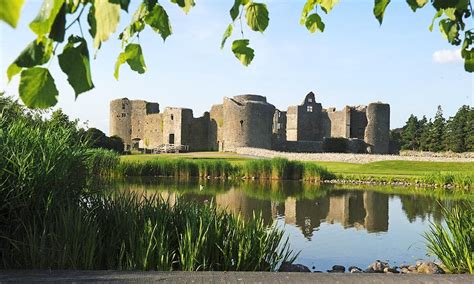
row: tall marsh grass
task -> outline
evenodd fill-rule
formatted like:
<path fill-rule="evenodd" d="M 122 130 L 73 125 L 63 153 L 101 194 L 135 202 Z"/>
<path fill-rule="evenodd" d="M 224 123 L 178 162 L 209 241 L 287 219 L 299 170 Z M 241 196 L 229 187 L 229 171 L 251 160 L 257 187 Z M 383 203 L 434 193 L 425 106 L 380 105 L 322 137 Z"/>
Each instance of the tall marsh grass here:
<path fill-rule="evenodd" d="M 266 227 L 261 217 L 257 216 L 247 221 L 238 216 L 219 210 L 212 203 L 204 206 L 179 200 L 174 204 L 155 196 L 148 197 L 131 193 L 121 193 L 117 195 L 91 195 L 81 201 L 79 205 L 68 203 L 58 209 L 45 214 L 43 223 L 23 222 L 26 232 L 23 236 L 8 236 L 10 240 L 15 240 L 2 255 L 2 268 L 65 269 L 102 269 L 139 270 L 179 270 L 274 271 L 282 261 L 293 261 L 295 256 L 289 248 L 288 240 L 283 239 L 283 232 L 275 227 Z"/>
<path fill-rule="evenodd" d="M 115 171 L 116 175 L 121 176 L 148 176 L 171 177 L 183 178 L 198 177 L 205 177 L 209 176 L 214 177 L 221 177 L 223 178 L 233 176 L 235 172 L 235 167 L 225 160 L 198 160 L 176 159 L 156 159 L 140 162 L 120 162 Z"/>
<path fill-rule="evenodd" d="M 86 163 L 89 175 L 102 176 L 111 176 L 118 165 L 120 161 L 120 156 L 115 151 L 98 148 L 94 149 L 88 149 L 86 153 L 87 158 L 86 159 Z"/>
<path fill-rule="evenodd" d="M 285 180 L 296 180 L 319 181 L 334 178 L 334 175 L 325 168 L 313 163 L 305 163 L 297 161 L 291 161 L 283 158 L 263 159 L 251 159 L 241 164 L 233 165 L 227 161 L 223 160 L 163 159 L 158 158 L 157 159 L 137 162 L 121 161 L 117 167 L 115 173 L 116 176 L 153 176 L 182 178 L 199 177 L 226 178 L 262 179 Z"/>
<path fill-rule="evenodd" d="M 418 181 L 427 184 L 440 186 L 453 185 L 458 187 L 467 188 L 471 188 L 474 183 L 474 176 L 468 174 L 449 172 L 439 172 L 426 175 Z"/>
<path fill-rule="evenodd" d="M 451 273 L 467 273 L 474 274 L 474 264 L 473 260 L 474 248 L 474 215 L 472 211 L 472 207 L 465 208 L 459 207 L 450 208 L 443 208 L 443 214 L 445 219 L 446 225 L 432 223 L 430 227 L 430 231 L 424 234 L 429 252 L 438 258 Z"/>

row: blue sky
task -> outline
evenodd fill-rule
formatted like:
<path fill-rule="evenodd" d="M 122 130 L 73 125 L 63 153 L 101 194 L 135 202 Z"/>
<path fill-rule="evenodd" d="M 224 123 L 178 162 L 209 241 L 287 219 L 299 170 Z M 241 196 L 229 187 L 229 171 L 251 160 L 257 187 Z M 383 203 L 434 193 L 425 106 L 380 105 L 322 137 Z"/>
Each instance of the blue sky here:
<path fill-rule="evenodd" d="M 249 67 L 243 67 L 231 52 L 229 43 L 222 51 L 220 45 L 222 33 L 230 22 L 229 11 L 233 0 L 196 0 L 197 4 L 187 16 L 176 6 L 166 1 L 162 1 L 170 16 L 174 34 L 164 43 L 159 35 L 148 29 L 139 36 L 148 69 L 145 74 L 140 75 L 129 70 L 128 65 L 123 65 L 120 71 L 120 80 L 116 81 L 113 76 L 114 63 L 122 48 L 117 36 L 131 16 L 123 12 L 121 25 L 111 39 L 104 44 L 92 62 L 92 74 L 96 88 L 75 100 L 73 91 L 58 66 L 56 58 L 49 65 L 60 93 L 58 106 L 73 118 L 77 118 L 108 133 L 108 109 L 110 100 L 125 97 L 159 102 L 162 110 L 165 106 L 187 107 L 194 109 L 194 116 L 199 116 L 213 105 L 222 102 L 222 97 L 248 93 L 263 95 L 279 109 L 284 110 L 290 105 L 299 104 L 310 90 L 325 107 L 366 104 L 375 101 L 391 103 L 391 128 L 402 126 L 410 114 L 433 116 L 438 105 L 442 105 L 446 116 L 452 116 L 462 104 L 473 105 L 473 75 L 465 72 L 455 47 L 449 45 L 439 32 L 437 26 L 432 33 L 428 29 L 435 11 L 428 6 L 414 14 L 403 0 L 393 0 L 387 9 L 382 27 L 372 15 L 373 0 L 342 0 L 329 15 L 322 15 L 327 28 L 323 34 L 311 34 L 298 23 L 304 0 L 260 0 L 268 5 L 270 13 L 270 25 L 263 35 L 245 28 L 245 34 L 255 52 L 255 59 Z M 0 22 L 0 89 L 11 95 L 17 95 L 18 77 L 7 84 L 6 69 L 19 53 L 34 37 L 27 24 L 35 17 L 41 3 L 37 0 L 27 0 L 17 30 Z M 132 0 L 130 11 L 134 11 L 140 1 Z M 240 38 L 235 29 L 233 39 Z M 79 33 L 78 28 L 72 28 L 72 33 Z M 90 36 L 86 34 L 91 47 Z"/>

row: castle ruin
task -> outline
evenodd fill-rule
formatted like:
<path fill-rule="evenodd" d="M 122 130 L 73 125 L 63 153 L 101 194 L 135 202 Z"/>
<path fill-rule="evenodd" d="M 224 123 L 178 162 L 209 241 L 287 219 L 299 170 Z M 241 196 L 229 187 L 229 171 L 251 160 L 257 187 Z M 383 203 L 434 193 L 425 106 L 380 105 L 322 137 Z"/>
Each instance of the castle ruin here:
<path fill-rule="evenodd" d="M 126 98 L 110 101 L 110 134 L 123 138 L 125 149 L 156 149 L 163 145 L 185 145 L 191 151 L 233 151 L 239 147 L 250 147 L 292 152 L 342 152 L 387 154 L 389 150 L 390 105 L 382 103 L 371 103 L 367 106 L 347 106 L 338 111 L 334 108 L 323 109 L 321 104 L 316 102 L 314 93 L 310 92 L 305 98 L 302 104 L 288 107 L 287 111 L 280 111 L 267 101 L 265 97 L 256 95 L 241 95 L 230 98 L 225 97 L 222 104 L 214 105 L 203 116 L 195 118 L 191 109 L 166 107 L 162 113 L 158 103 L 152 103 L 141 100 L 130 100 Z"/>

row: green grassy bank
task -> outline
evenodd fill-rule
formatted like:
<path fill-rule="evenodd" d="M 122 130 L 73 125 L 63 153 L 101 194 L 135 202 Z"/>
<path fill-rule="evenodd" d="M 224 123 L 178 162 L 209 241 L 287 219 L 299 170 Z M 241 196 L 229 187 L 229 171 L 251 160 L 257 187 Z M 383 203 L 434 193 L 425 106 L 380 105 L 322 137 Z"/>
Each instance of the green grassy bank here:
<path fill-rule="evenodd" d="M 149 176 L 166 177 L 189 178 L 193 177 L 212 178 L 222 178 L 266 179 L 295 180 L 318 181 L 333 179 L 336 177 L 324 167 L 320 166 L 315 163 L 292 161 L 283 158 L 265 159 L 255 159 L 239 160 L 211 158 L 177 158 L 159 155 L 152 158 L 146 155 L 142 161 L 139 156 L 123 157 L 121 161 L 115 169 L 115 176 Z"/>
<path fill-rule="evenodd" d="M 429 162 L 407 161 L 384 161 L 362 164 L 339 162 L 306 162 L 288 161 L 284 159 L 253 159 L 232 154 L 207 152 L 205 153 L 145 155 L 138 155 L 122 156 L 118 174 L 128 176 L 202 176 L 216 176 L 273 179 L 333 180 L 366 181 L 370 182 L 391 183 L 401 182 L 413 185 L 417 184 L 443 186 L 449 185 L 462 188 L 471 188 L 474 183 L 474 163 L 458 162 Z M 165 168 L 178 168 L 180 163 L 184 167 L 195 168 L 194 172 L 190 169 L 185 170 L 180 174 L 164 171 Z M 209 170 L 214 167 L 222 169 L 226 174 Z"/>

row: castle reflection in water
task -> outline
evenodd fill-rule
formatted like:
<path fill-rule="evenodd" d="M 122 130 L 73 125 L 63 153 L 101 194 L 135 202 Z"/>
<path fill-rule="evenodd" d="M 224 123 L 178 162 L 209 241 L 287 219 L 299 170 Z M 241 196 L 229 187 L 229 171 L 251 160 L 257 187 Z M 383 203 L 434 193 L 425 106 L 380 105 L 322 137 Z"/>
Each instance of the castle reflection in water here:
<path fill-rule="evenodd" d="M 371 233 L 384 232 L 388 231 L 389 221 L 389 199 L 396 196 L 400 199 L 402 210 L 409 222 L 413 222 L 417 217 L 423 219 L 431 217 L 435 220 L 441 220 L 441 210 L 442 202 L 430 196 L 388 194 L 376 191 L 366 190 L 343 190 L 332 187 L 328 188 L 299 182 L 279 182 L 271 183 L 243 182 L 235 184 L 219 183 L 208 183 L 201 185 L 202 181 L 193 181 L 179 182 L 154 179 L 143 181 L 129 181 L 116 184 L 113 188 L 152 194 L 160 194 L 164 199 L 168 199 L 170 203 L 174 203 L 178 197 L 187 200 L 192 200 L 203 203 L 214 202 L 220 207 L 248 218 L 252 217 L 254 213 L 261 214 L 266 224 L 271 224 L 276 218 L 287 224 L 297 226 L 307 239 L 311 239 L 314 231 L 318 229 L 322 223 L 331 224 L 338 224 L 345 228 L 353 228 Z"/>
<path fill-rule="evenodd" d="M 284 217 L 285 223 L 295 225 L 300 228 L 305 237 L 311 238 L 313 231 L 321 225 L 321 222 L 334 223 L 340 224 L 344 227 L 354 227 L 358 229 L 365 229 L 369 232 L 382 232 L 388 230 L 388 196 L 375 192 L 356 191 L 324 196 L 311 199 L 299 199 L 289 196 L 283 202 L 267 200 L 261 200 L 249 197 L 244 192 L 237 189 L 232 189 L 227 192 L 216 196 L 215 199 L 216 204 L 233 212 L 239 212 L 247 217 L 252 216 L 253 212 L 258 212 L 260 211 L 265 221 L 269 223 L 274 219 Z"/>

